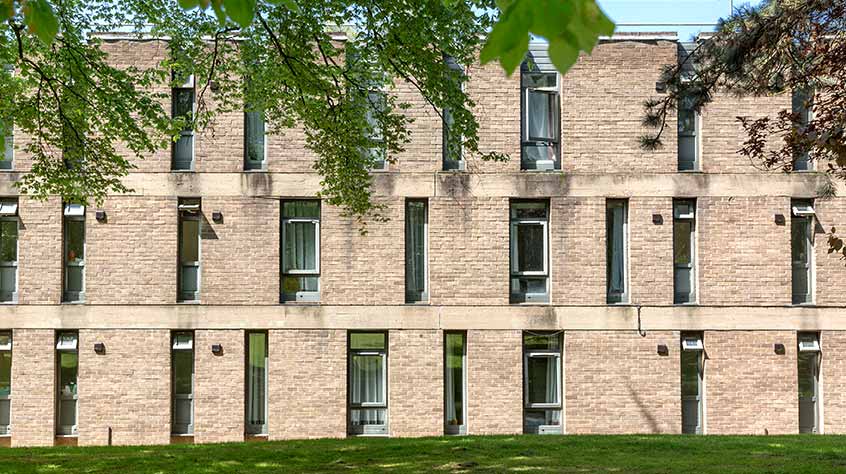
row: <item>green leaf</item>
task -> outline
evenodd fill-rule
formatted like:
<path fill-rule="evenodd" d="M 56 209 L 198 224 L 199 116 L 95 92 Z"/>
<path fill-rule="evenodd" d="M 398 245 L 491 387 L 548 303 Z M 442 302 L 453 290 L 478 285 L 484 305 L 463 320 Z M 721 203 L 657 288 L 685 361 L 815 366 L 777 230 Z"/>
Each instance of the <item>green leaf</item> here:
<path fill-rule="evenodd" d="M 15 9 L 14 0 L 0 0 L 0 21 L 9 19 L 13 17 L 15 13 Z"/>
<path fill-rule="evenodd" d="M 23 11 L 24 11 L 25 22 L 30 32 L 36 35 L 44 44 L 50 44 L 53 40 L 58 32 L 58 21 L 53 10 L 51 5 L 45 0 L 30 0 L 25 3 Z"/>
<path fill-rule="evenodd" d="M 579 49 L 576 45 L 577 41 L 570 35 L 566 34 L 550 40 L 549 49 L 549 55 L 552 62 L 559 71 L 567 71 L 578 60 L 579 54 Z"/>
<path fill-rule="evenodd" d="M 229 17 L 242 27 L 246 28 L 250 25 L 254 17 L 256 4 L 256 0 L 223 0 L 225 10 Z"/>
<path fill-rule="evenodd" d="M 178 3 L 180 7 L 187 10 L 193 8 L 198 7 L 199 5 L 199 1 L 197 0 L 178 0 Z"/>

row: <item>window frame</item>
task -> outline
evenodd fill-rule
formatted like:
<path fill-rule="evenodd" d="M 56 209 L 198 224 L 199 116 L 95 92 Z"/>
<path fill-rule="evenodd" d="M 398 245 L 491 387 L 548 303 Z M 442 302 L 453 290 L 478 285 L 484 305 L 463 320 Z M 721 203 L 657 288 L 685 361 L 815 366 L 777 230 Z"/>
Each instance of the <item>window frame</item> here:
<path fill-rule="evenodd" d="M 524 433 L 531 434 L 563 434 L 563 400 L 564 396 L 563 375 L 563 353 L 564 343 L 563 330 L 555 331 L 534 331 L 524 330 L 521 335 L 521 343 L 523 355 L 523 417 Z M 529 361 L 533 358 L 554 358 L 556 367 L 557 403 L 534 403 L 530 399 Z M 527 413 L 538 411 L 558 411 L 559 425 L 539 425 L 537 433 L 531 431 L 527 421 Z M 527 349 L 526 337 L 538 335 L 549 336 L 556 336 L 558 340 L 558 349 Z"/>
<path fill-rule="evenodd" d="M 281 228 L 280 253 L 281 275 L 280 286 L 281 301 L 285 303 L 300 302 L 319 302 L 321 290 L 321 240 L 320 223 L 322 219 L 322 201 L 318 199 L 283 199 L 281 203 L 280 222 Z M 286 270 L 285 249 L 287 238 L 286 223 L 310 223 L 314 225 L 315 233 L 314 239 L 315 251 L 315 268 L 304 270 Z M 302 201 L 318 203 L 318 217 L 284 217 L 284 206 L 286 202 L 300 202 Z M 285 277 L 315 277 L 318 283 L 316 291 L 298 291 L 294 293 L 286 293 L 284 286 Z"/>
<path fill-rule="evenodd" d="M 630 296 L 630 276 L 629 261 L 630 257 L 629 242 L 629 200 L 626 198 L 606 199 L 606 304 L 628 304 Z M 610 211 L 615 208 L 622 208 L 623 216 L 623 227 L 621 230 L 623 237 L 623 291 L 619 293 L 615 292 L 612 293 L 610 284 L 611 278 L 611 262 L 612 256 L 611 229 L 608 225 L 613 215 Z"/>
<path fill-rule="evenodd" d="M 791 305 L 815 305 L 816 288 L 815 253 L 815 233 L 816 213 L 813 199 L 791 199 Z M 792 244 L 794 240 L 792 233 L 796 225 L 801 225 L 805 227 L 806 260 L 802 262 L 795 259 L 797 251 Z M 806 266 L 804 270 L 806 293 L 802 295 L 796 293 L 795 273 L 798 265 Z"/>
<path fill-rule="evenodd" d="M 189 129 L 183 129 L 179 131 L 180 140 L 190 136 L 191 148 L 191 154 L 188 168 L 177 167 L 177 164 L 185 162 L 185 160 L 177 160 L 177 143 L 175 140 L 171 145 L 171 171 L 184 172 L 191 172 L 195 171 L 196 159 L 196 137 L 194 128 L 192 125 Z M 190 90 L 192 95 L 191 114 L 191 121 L 197 114 L 196 79 L 194 74 L 189 74 L 182 83 L 171 87 L 171 119 L 177 118 L 177 110 L 176 100 L 177 94 L 183 91 Z M 172 71 L 172 81 L 177 81 L 176 71 Z"/>
<path fill-rule="evenodd" d="M 177 257 L 178 272 L 177 283 L 177 303 L 200 303 L 202 285 L 202 241 L 203 223 L 201 202 L 200 198 L 186 198 L 179 200 L 178 209 L 178 229 L 177 236 L 178 240 Z M 183 223 L 187 221 L 195 221 L 198 223 L 197 238 L 197 260 L 183 262 L 182 256 L 184 252 L 183 245 Z M 184 281 L 185 268 L 196 268 L 196 290 L 193 294 L 193 298 L 185 298 L 187 293 L 184 289 Z"/>
<path fill-rule="evenodd" d="M 405 224 L 404 229 L 405 233 L 404 237 L 405 243 L 405 304 L 424 304 L 429 302 L 429 212 L 428 199 L 424 198 L 408 198 L 405 202 Z M 409 215 L 409 207 L 415 203 L 419 203 L 423 204 L 424 219 L 423 224 L 423 288 L 422 292 L 416 292 L 409 288 L 409 272 L 408 268 L 409 254 L 412 250 L 409 245 L 409 232 L 410 228 Z"/>
<path fill-rule="evenodd" d="M 84 303 L 85 299 L 86 282 L 85 273 L 85 262 L 88 250 L 87 245 L 86 210 L 84 205 L 74 204 L 65 204 L 63 211 L 63 281 L 62 302 L 67 303 Z M 83 258 L 78 262 L 71 262 L 68 260 L 69 242 L 68 236 L 69 232 L 69 225 L 73 222 L 82 222 L 82 234 Z M 69 291 L 69 267 L 81 268 L 81 291 L 77 292 Z"/>
<path fill-rule="evenodd" d="M 268 161 L 268 138 L 266 117 L 263 111 L 252 111 L 244 110 L 244 171 L 255 172 L 267 171 Z M 262 156 L 262 160 L 258 162 L 249 159 L 250 144 L 248 132 L 247 119 L 248 115 L 251 114 L 260 114 L 262 117 L 263 139 Z"/>
<path fill-rule="evenodd" d="M 5 136 L 5 143 L 3 156 L 0 160 L 0 172 L 5 171 L 14 171 L 15 157 L 15 145 L 14 122 L 9 128 Z M 0 131 L 5 130 L 5 126 L 0 122 Z"/>
<path fill-rule="evenodd" d="M 678 125 L 677 129 L 678 141 L 677 159 L 678 157 L 677 171 L 682 172 L 701 172 L 701 135 L 702 121 L 701 110 L 694 107 L 689 108 L 685 107 L 684 110 L 689 110 L 693 117 L 693 131 L 684 133 L 681 129 L 681 122 L 677 117 Z M 681 153 L 681 137 L 692 137 L 694 144 L 694 159 L 689 169 L 682 166 Z M 679 100 L 678 111 L 682 110 L 681 102 L 687 98 L 682 96 Z"/>
<path fill-rule="evenodd" d="M 798 114 L 802 127 L 807 127 L 810 122 L 814 120 L 813 106 L 814 102 L 814 90 L 793 89 L 791 93 L 791 110 L 793 114 Z M 800 156 L 794 156 L 792 172 L 812 172 L 816 169 L 811 152 L 809 149 Z M 801 167 L 797 166 L 800 163 L 804 163 Z"/>
<path fill-rule="evenodd" d="M 2 291 L 0 291 L 0 304 L 17 304 L 18 300 L 19 286 L 19 270 L 20 242 L 20 219 L 18 213 L 18 200 L 0 200 L 0 222 L 13 222 L 16 228 L 15 243 L 15 255 L 16 259 L 13 261 L 0 261 L 0 268 L 14 268 L 14 274 L 15 284 L 9 299 L 2 299 Z"/>
<path fill-rule="evenodd" d="M 511 303 L 548 303 L 550 298 L 550 235 L 549 230 L 550 204 L 549 200 L 512 200 L 509 204 L 509 263 L 510 297 Z M 517 242 L 517 228 L 522 225 L 540 225 L 543 231 L 543 270 L 525 271 L 515 270 L 519 265 L 519 254 Z M 514 282 L 528 277 L 528 279 L 545 278 L 545 293 L 515 291 Z M 513 217 L 513 210 L 521 208 L 530 208 L 538 204 L 543 204 L 545 211 L 545 218 L 527 218 Z"/>
<path fill-rule="evenodd" d="M 697 224 L 696 219 L 698 204 L 697 199 L 675 199 L 673 202 L 673 267 L 674 295 L 673 297 L 675 305 L 695 305 L 698 301 L 698 279 Z M 690 230 L 688 239 L 690 252 L 690 264 L 678 264 L 675 260 L 675 243 L 676 224 L 682 222 L 690 222 Z M 690 291 L 686 297 L 682 297 L 683 294 L 678 292 L 676 282 L 677 278 L 676 273 L 681 269 L 689 269 L 689 281 Z M 688 206 L 690 212 L 684 213 L 680 212 L 682 206 Z"/>
<path fill-rule="evenodd" d="M 561 85 L 561 75 L 556 71 L 548 71 L 526 70 L 521 67 L 521 170 L 528 171 L 546 171 L 561 170 L 561 95 L 560 91 Z M 529 97 L 533 92 L 552 96 L 555 113 L 551 117 L 555 122 L 551 128 L 555 135 L 549 139 L 542 137 L 532 137 L 529 131 L 530 103 Z M 526 147 L 544 145 L 552 148 L 553 156 L 552 160 L 541 160 L 529 161 L 527 158 Z M 550 76 L 555 75 L 555 86 L 541 87 L 530 86 L 526 84 L 529 76 Z M 539 162 L 544 162 L 541 166 L 537 166 Z M 551 165 L 545 162 L 552 161 Z"/>
<path fill-rule="evenodd" d="M 269 396 L 269 332 L 265 330 L 246 330 L 245 333 L 245 373 L 245 430 L 248 435 L 255 436 L 268 436 Z M 264 371 L 264 423 L 260 425 L 250 423 L 251 395 L 251 373 L 250 369 L 251 347 L 251 335 L 264 335 L 265 362 Z"/>
<path fill-rule="evenodd" d="M 680 388 L 682 416 L 681 424 L 683 433 L 700 435 L 705 433 L 705 360 L 704 335 L 700 332 L 683 332 L 680 336 Z M 685 365 L 681 361 L 685 354 L 696 353 L 697 361 L 697 394 L 694 399 L 697 403 L 697 425 L 692 432 L 689 430 L 685 431 L 687 425 L 685 425 L 685 401 L 691 401 L 690 396 L 684 394 L 683 386 L 685 377 L 684 370 Z"/>
<path fill-rule="evenodd" d="M 467 357 L 467 331 L 444 331 L 443 345 L 444 349 L 444 431 L 445 435 L 466 435 L 468 423 L 468 386 Z M 448 423 L 447 415 L 449 403 L 449 399 L 452 395 L 447 388 L 446 379 L 446 374 L 448 370 L 447 358 L 449 357 L 447 335 L 460 335 L 462 338 L 462 368 L 461 372 L 463 423 L 457 425 Z"/>
<path fill-rule="evenodd" d="M 347 349 L 347 426 L 349 435 L 358 436 L 387 436 L 389 424 L 389 365 L 388 361 L 389 353 L 389 332 L 385 330 L 349 330 L 348 334 Z M 353 403 L 353 396 L 352 365 L 354 356 L 380 356 L 382 365 L 382 392 L 381 397 L 384 402 Z M 374 409 L 384 410 L 384 424 L 378 425 L 353 425 L 352 418 L 353 410 Z M 384 334 L 384 349 L 352 349 L 352 334 Z"/>
<path fill-rule="evenodd" d="M 442 171 L 465 171 L 466 167 L 466 162 L 464 158 L 464 153 L 463 146 L 459 146 L 457 160 L 450 155 L 449 145 L 450 131 L 450 124 L 453 116 L 452 111 L 448 108 L 443 108 L 442 111 Z M 447 66 L 456 75 L 466 76 L 466 70 L 452 58 L 448 57 L 444 59 Z M 465 81 L 461 81 L 460 86 L 461 90 L 465 92 Z M 459 135 L 459 142 L 463 143 L 463 136 Z"/>
<path fill-rule="evenodd" d="M 371 167 L 368 171 L 375 172 L 384 172 L 389 170 L 388 163 L 388 154 L 385 145 L 385 136 L 380 124 L 378 123 L 378 119 L 368 117 L 375 112 L 372 112 L 375 106 L 374 102 L 371 98 L 371 95 L 378 95 L 381 102 L 381 107 L 387 110 L 388 94 L 384 87 L 374 87 L 367 90 L 365 98 L 366 113 L 365 119 L 374 130 L 368 135 L 368 139 L 376 143 L 382 144 L 382 147 L 368 147 L 361 151 L 365 154 L 374 155 L 377 153 L 382 155 L 380 160 L 374 160 L 383 162 L 381 167 Z M 375 121 L 375 125 L 371 123 Z"/>
<path fill-rule="evenodd" d="M 55 383 L 56 389 L 55 394 L 56 412 L 55 417 L 56 435 L 64 437 L 74 437 L 78 435 L 79 410 L 79 382 L 79 335 L 77 331 L 58 331 L 56 335 L 55 356 L 55 368 L 56 372 L 55 379 Z M 77 358 L 76 363 L 76 374 L 74 384 L 74 393 L 71 395 L 64 395 L 61 384 L 61 353 L 69 353 L 76 354 Z M 74 425 L 63 425 L 62 420 L 63 410 L 65 406 L 64 402 L 73 402 L 74 410 L 73 417 L 74 421 Z M 72 340 L 68 344 L 70 337 Z"/>
<path fill-rule="evenodd" d="M 171 371 L 171 436 L 194 436 L 195 411 L 196 367 L 195 339 L 195 335 L 193 331 L 172 331 L 171 336 L 171 361 L 170 365 Z M 176 377 L 175 356 L 177 351 L 191 352 L 191 394 L 177 394 L 175 389 L 176 383 Z M 183 431 L 177 430 L 176 415 L 176 408 L 177 400 L 189 400 L 190 404 L 190 422 Z M 190 336 L 188 344 L 183 346 L 179 343 L 178 338 L 181 336 Z"/>
<path fill-rule="evenodd" d="M 10 364 L 9 365 L 9 393 L 5 395 L 0 392 L 0 412 L 4 412 L 4 415 L 9 422 L 9 424 L 0 424 L 0 437 L 10 436 L 12 434 L 11 429 L 11 421 L 12 385 L 11 371 L 13 362 L 13 332 L 10 330 L 0 331 L 0 338 L 7 338 L 8 342 L 9 343 L 0 345 L 0 357 L 4 354 L 8 354 Z"/>

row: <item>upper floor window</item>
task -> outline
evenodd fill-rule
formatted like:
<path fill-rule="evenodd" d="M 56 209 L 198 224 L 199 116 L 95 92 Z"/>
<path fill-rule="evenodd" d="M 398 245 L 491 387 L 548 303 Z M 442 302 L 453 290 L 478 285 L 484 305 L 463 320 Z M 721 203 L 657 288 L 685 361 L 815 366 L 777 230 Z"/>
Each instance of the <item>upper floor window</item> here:
<path fill-rule="evenodd" d="M 245 160 L 244 164 L 245 170 L 262 170 L 266 168 L 266 142 L 265 119 L 264 112 L 260 110 L 252 110 L 248 107 L 244 114 L 245 154 Z"/>
<path fill-rule="evenodd" d="M 405 233 L 405 254 L 406 260 L 405 264 L 406 284 L 406 303 L 428 301 L 428 287 L 427 283 L 428 275 L 427 254 L 428 204 L 426 199 L 406 200 Z"/>
<path fill-rule="evenodd" d="M 385 92 L 381 90 L 370 90 L 367 95 L 366 112 L 365 117 L 369 130 L 368 140 L 370 141 L 370 146 L 364 150 L 365 156 L 370 160 L 371 170 L 378 171 L 387 170 L 387 163 L 384 136 L 379 119 L 379 117 L 385 110 L 387 106 L 387 100 Z"/>
<path fill-rule="evenodd" d="M 63 301 L 70 302 L 84 301 L 85 285 L 85 206 L 78 204 L 66 204 L 63 211 L 64 253 L 64 282 Z"/>
<path fill-rule="evenodd" d="M 193 170 L 194 162 L 194 138 L 193 119 L 195 110 L 195 79 L 193 73 L 187 76 L 178 74 L 175 70 L 172 77 L 174 84 L 172 90 L 172 118 L 183 118 L 184 124 L 177 140 L 172 145 L 172 157 L 171 170 Z"/>
<path fill-rule="evenodd" d="M 320 249 L 320 200 L 287 200 L 282 202 L 282 301 L 319 301 Z"/>
<path fill-rule="evenodd" d="M 8 126 L 0 120 L 0 133 L 3 133 L 4 139 L 4 154 L 0 160 L 0 170 L 9 170 L 13 169 L 14 145 L 14 128 L 11 124 Z"/>
<path fill-rule="evenodd" d="M 452 128 L 454 124 L 454 119 L 453 112 L 448 108 L 442 109 L 443 151 L 443 170 L 465 170 L 465 164 L 462 151 L 462 136 L 452 134 Z M 464 70 L 453 58 L 446 58 L 446 63 L 452 78 L 457 81 L 459 77 L 464 75 Z M 464 82 L 460 82 L 463 91 Z"/>
<path fill-rule="evenodd" d="M 792 304 L 798 304 L 813 303 L 814 291 L 814 240 L 815 212 L 812 200 L 796 200 L 791 201 L 791 250 L 792 272 Z"/>
<path fill-rule="evenodd" d="M 201 220 L 201 201 L 197 198 L 184 198 L 179 201 L 178 209 L 179 213 L 179 245 L 178 249 L 179 257 L 178 301 L 199 301 L 201 267 L 200 256 Z"/>
<path fill-rule="evenodd" d="M 6 435 L 10 434 L 11 421 L 10 417 L 11 399 L 11 379 L 12 347 L 12 334 L 10 331 L 0 332 L 0 436 Z"/>
<path fill-rule="evenodd" d="M 679 99 L 678 108 L 678 171 L 698 171 L 700 166 L 699 162 L 700 146 L 700 125 L 701 119 L 699 111 L 695 108 L 692 98 L 688 96 L 684 96 Z"/>
<path fill-rule="evenodd" d="M 673 233 L 674 273 L 674 304 L 694 303 L 696 299 L 695 221 L 696 211 L 696 200 L 675 200 L 674 205 Z"/>
<path fill-rule="evenodd" d="M 559 124 L 560 110 L 560 105 L 558 78 L 557 72 L 543 72 L 521 71 L 522 141 L 521 170 L 547 170 L 560 169 L 560 128 Z"/>
<path fill-rule="evenodd" d="M 56 361 L 58 377 L 57 410 L 57 435 L 77 435 L 78 389 L 78 334 L 74 332 L 60 332 L 57 337 L 56 351 L 57 351 Z"/>
<path fill-rule="evenodd" d="M 0 302 L 17 302 L 18 240 L 18 230 L 19 224 L 17 200 L 2 200 L 0 204 Z"/>
<path fill-rule="evenodd" d="M 549 264 L 548 201 L 516 201 L 511 203 L 510 234 L 510 264 L 511 282 L 510 299 L 512 303 L 527 302 L 549 302 Z"/>
<path fill-rule="evenodd" d="M 609 199 L 606 204 L 607 260 L 607 304 L 628 302 L 628 250 L 627 246 L 628 230 L 627 214 L 628 210 L 628 201 L 624 199 Z"/>
<path fill-rule="evenodd" d="M 808 126 L 813 118 L 813 91 L 806 89 L 795 89 L 792 94 L 792 112 L 798 115 L 799 127 L 804 128 Z M 808 171 L 814 169 L 809 149 L 797 153 L 794 158 L 793 171 Z"/>

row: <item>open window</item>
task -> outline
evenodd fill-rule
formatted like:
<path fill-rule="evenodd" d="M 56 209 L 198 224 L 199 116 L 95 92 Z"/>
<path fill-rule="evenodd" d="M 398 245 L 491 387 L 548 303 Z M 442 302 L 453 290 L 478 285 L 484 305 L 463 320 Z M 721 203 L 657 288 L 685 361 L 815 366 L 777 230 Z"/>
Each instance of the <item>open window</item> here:
<path fill-rule="evenodd" d="M 78 334 L 74 332 L 61 332 L 57 334 L 56 352 L 56 359 L 58 379 L 57 402 L 57 436 L 76 436 L 78 432 L 77 416 L 78 408 Z"/>
<path fill-rule="evenodd" d="M 387 332 L 349 332 L 349 411 L 349 433 L 357 435 L 387 435 L 387 410 L 388 406 L 387 391 Z"/>
<path fill-rule="evenodd" d="M 799 433 L 820 433 L 820 381 L 819 377 L 821 357 L 821 349 L 819 339 L 819 333 L 798 333 L 798 353 L 797 360 L 799 411 Z"/>
<path fill-rule="evenodd" d="M 12 393 L 11 378 L 12 350 L 12 335 L 11 331 L 2 331 L 0 334 L 0 436 L 6 436 L 11 434 L 11 397 Z"/>
<path fill-rule="evenodd" d="M 193 332 L 181 331 L 172 333 L 172 350 L 171 354 L 172 386 L 171 421 L 172 435 L 193 435 L 194 407 L 194 349 L 193 345 L 194 337 Z"/>
<path fill-rule="evenodd" d="M 791 253 L 792 275 L 792 304 L 811 304 L 814 300 L 814 242 L 815 212 L 812 200 L 795 200 L 791 202 L 792 213 L 791 224 Z"/>
<path fill-rule="evenodd" d="M 178 253 L 179 263 L 178 302 L 192 302 L 199 301 L 201 268 L 201 227 L 202 223 L 201 212 L 201 202 L 199 198 L 181 198 L 178 205 L 179 219 L 179 244 Z"/>
<path fill-rule="evenodd" d="M 320 295 L 319 289 L 320 267 L 320 217 L 321 213 L 319 200 L 287 200 L 282 202 L 282 301 L 315 302 L 319 301 Z"/>
<path fill-rule="evenodd" d="M 549 302 L 549 262 L 548 201 L 513 201 L 511 205 L 510 232 L 510 266 L 511 282 L 510 299 L 512 303 L 531 302 Z"/>
<path fill-rule="evenodd" d="M 63 211 L 64 257 L 64 279 L 63 301 L 68 302 L 79 302 L 84 301 L 85 289 L 85 206 L 80 204 L 66 204 Z"/>
<path fill-rule="evenodd" d="M 563 431 L 561 427 L 562 387 L 561 362 L 562 334 L 559 332 L 531 332 L 527 331 L 523 333 L 524 375 L 524 432 L 534 434 L 559 434 Z"/>
<path fill-rule="evenodd" d="M 681 338 L 681 379 L 682 411 L 682 432 L 686 434 L 703 434 L 704 401 L 704 350 L 703 337 L 701 333 L 682 333 Z"/>
<path fill-rule="evenodd" d="M 528 170 L 551 170 L 560 169 L 560 103 L 558 74 L 554 69 L 550 71 L 546 70 L 528 69 L 524 67 L 521 72 L 522 140 L 521 169 Z"/>
<path fill-rule="evenodd" d="M 17 302 L 18 247 L 18 235 L 19 221 L 17 200 L 0 200 L 0 302 Z"/>

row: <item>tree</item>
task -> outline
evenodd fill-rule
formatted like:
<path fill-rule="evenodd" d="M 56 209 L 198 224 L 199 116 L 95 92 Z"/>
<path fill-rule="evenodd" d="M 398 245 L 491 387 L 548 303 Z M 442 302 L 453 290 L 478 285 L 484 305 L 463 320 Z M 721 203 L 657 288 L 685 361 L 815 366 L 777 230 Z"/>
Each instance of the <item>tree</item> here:
<path fill-rule="evenodd" d="M 22 146 L 33 158 L 33 169 L 16 183 L 22 191 L 40 197 L 57 194 L 70 201 L 102 201 L 107 194 L 127 191 L 121 180 L 132 168 L 132 162 L 169 145 L 187 125 L 198 129 L 213 124 L 216 114 L 248 108 L 264 113 L 271 132 L 295 126 L 304 127 L 307 145 L 318 156 L 315 167 L 322 177 L 322 196 L 364 224 L 366 217 L 380 218 L 380 207 L 371 200 L 371 168 L 378 156 L 386 153 L 390 161 L 410 139 L 405 104 L 393 97 L 379 98 L 370 92 L 393 80 L 411 83 L 439 114 L 447 108 L 452 116 L 449 147 L 487 159 L 507 159 L 495 150 L 480 150 L 472 100 L 462 91 L 463 74 L 448 64 L 446 57 L 459 64 L 498 60 L 509 74 L 523 61 L 531 32 L 549 39 L 551 60 L 564 72 L 577 60 L 580 51 L 590 51 L 600 35 L 611 35 L 614 27 L 592 0 L 287 0 L 178 0 L 181 7 L 169 0 L 3 0 L 0 60 L 15 67 L 0 72 L 0 124 L 13 124 L 17 134 L 29 138 Z M 171 57 L 152 69 L 118 68 L 110 64 L 98 38 L 89 32 L 119 30 L 167 40 Z M 152 91 L 157 84 L 175 83 L 191 73 L 197 78 L 196 112 L 172 118 L 162 105 L 168 98 Z M 349 33 L 343 45 L 333 40 L 331 33 L 340 29 Z M 207 106 L 209 95 L 214 94 L 214 107 Z"/>

